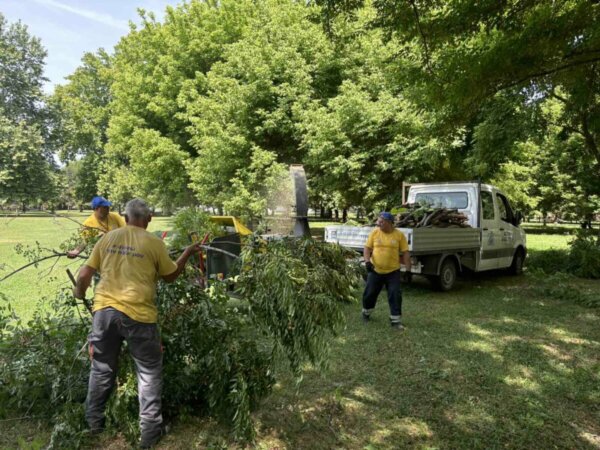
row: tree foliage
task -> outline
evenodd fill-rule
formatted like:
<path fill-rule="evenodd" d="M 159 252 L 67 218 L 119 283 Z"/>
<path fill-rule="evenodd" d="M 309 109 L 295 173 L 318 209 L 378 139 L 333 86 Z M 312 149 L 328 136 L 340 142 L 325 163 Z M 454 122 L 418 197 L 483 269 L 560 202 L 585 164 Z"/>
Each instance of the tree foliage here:
<path fill-rule="evenodd" d="M 0 13 L 0 202 L 17 202 L 23 206 L 50 199 L 55 192 L 54 179 L 46 138 L 48 133 L 48 114 L 43 103 L 42 83 L 46 79 L 42 76 L 44 60 L 46 53 L 38 39 L 29 35 L 27 27 L 20 22 L 9 24 Z"/>
<path fill-rule="evenodd" d="M 583 215 L 594 215 L 598 186 L 591 175 L 600 173 L 598 109 L 598 4 L 580 0 L 565 2 L 415 2 L 326 0 L 300 3 L 285 0 L 225 1 L 217 3 L 194 1 L 167 10 L 163 22 L 142 11 L 142 23 L 124 36 L 111 57 L 102 51 L 84 56 L 82 65 L 54 97 L 63 112 L 64 156 L 102 148 L 99 190 L 120 203 L 135 195 L 149 196 L 167 211 L 193 201 L 252 218 L 264 214 L 278 177 L 288 163 L 305 163 L 314 206 L 370 209 L 397 205 L 402 181 L 438 181 L 479 178 L 502 183 L 518 206 L 530 211 L 576 214 L 575 209 L 551 198 L 550 187 L 558 183 L 579 193 L 574 201 Z M 579 170 L 589 164 L 593 171 Z"/>
<path fill-rule="evenodd" d="M 157 297 L 161 335 L 164 347 L 164 370 L 163 406 L 165 416 L 171 418 L 181 415 L 209 414 L 232 425 L 233 436 L 243 441 L 251 440 L 255 432 L 251 412 L 271 390 L 283 367 L 288 366 L 297 377 L 306 363 L 324 367 L 332 339 L 343 327 L 342 302 L 353 298 L 352 290 L 358 281 L 355 270 L 346 264 L 346 251 L 338 246 L 306 239 L 263 242 L 254 236 L 244 246 L 235 277 L 222 282 L 214 281 L 205 290 L 194 283 L 198 270 L 188 266 L 188 272 L 173 284 L 159 283 Z M 86 441 L 82 404 L 85 394 L 89 367 L 86 355 L 86 333 L 91 325 L 89 315 L 80 316 L 71 295 L 65 290 L 47 304 L 42 303 L 29 324 L 21 323 L 8 306 L 0 309 L 0 417 L 16 413 L 32 413 L 52 421 L 54 427 L 51 448 L 74 448 Z M 134 367 L 130 359 L 123 354 L 117 378 L 118 387 L 107 407 L 107 426 L 124 433 L 132 444 L 138 439 L 138 414 Z M 192 210 L 187 214 L 181 213 L 177 222 L 176 236 L 186 236 L 190 228 L 207 224 L 206 217 Z M 24 253 L 38 258 L 44 250 L 38 248 Z M 233 282 L 236 288 L 234 296 L 229 289 Z M 200 235 L 211 229 L 195 229 Z"/>
<path fill-rule="evenodd" d="M 52 173 L 42 150 L 43 140 L 37 125 L 29 125 L 23 121 L 17 124 L 12 123 L 5 117 L 0 115 L 0 201 L 14 202 L 20 205 L 26 205 L 49 200 L 54 195 L 54 186 Z"/>
<path fill-rule="evenodd" d="M 45 80 L 43 76 L 43 69 L 46 52 L 39 39 L 31 36 L 28 32 L 26 25 L 20 22 L 9 24 L 1 13 L 0 16 L 0 113 L 9 118 L 15 123 L 23 121 L 31 124 L 36 123 L 41 124 L 44 118 L 42 85 Z"/>
<path fill-rule="evenodd" d="M 68 76 L 66 85 L 57 85 L 49 101 L 50 107 L 54 109 L 56 120 L 54 124 L 53 134 L 60 158 L 64 161 L 70 161 L 79 156 L 102 155 L 107 139 L 106 132 L 110 115 L 109 105 L 111 100 L 110 90 L 112 83 L 111 57 L 105 50 L 101 49 L 94 53 L 84 53 L 81 66 L 76 69 L 74 73 Z"/>

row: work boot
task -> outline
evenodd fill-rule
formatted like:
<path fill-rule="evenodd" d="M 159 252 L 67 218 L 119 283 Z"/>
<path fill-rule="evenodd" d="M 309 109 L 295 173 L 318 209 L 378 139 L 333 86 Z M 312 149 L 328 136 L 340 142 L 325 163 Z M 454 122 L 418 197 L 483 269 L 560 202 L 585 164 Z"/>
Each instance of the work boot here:
<path fill-rule="evenodd" d="M 362 322 L 366 324 L 369 323 L 371 317 L 363 312 L 361 315 L 362 319 Z"/>
<path fill-rule="evenodd" d="M 157 437 L 156 435 L 152 437 L 144 439 L 144 438 L 141 439 L 139 447 L 141 449 L 149 449 L 154 448 L 161 439 L 167 434 L 171 431 L 171 426 L 169 423 L 163 422 L 161 425 L 160 433 Z"/>
<path fill-rule="evenodd" d="M 402 331 L 406 328 L 399 322 L 392 322 L 391 324 L 391 328 L 394 330 L 398 331 Z"/>

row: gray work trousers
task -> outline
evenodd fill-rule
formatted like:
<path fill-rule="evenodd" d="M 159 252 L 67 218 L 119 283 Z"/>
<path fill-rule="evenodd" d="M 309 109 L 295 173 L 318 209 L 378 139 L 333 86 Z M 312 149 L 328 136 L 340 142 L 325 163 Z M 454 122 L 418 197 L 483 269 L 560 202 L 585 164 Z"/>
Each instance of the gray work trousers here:
<path fill-rule="evenodd" d="M 151 445 L 158 441 L 161 435 L 162 420 L 161 407 L 162 373 L 162 351 L 157 325 L 137 322 L 118 310 L 109 307 L 95 312 L 93 318 L 92 330 L 88 338 L 91 361 L 91 367 L 86 404 L 86 419 L 91 431 L 99 431 L 104 427 L 105 415 L 105 407 L 115 383 L 118 367 L 118 358 L 123 340 L 127 341 L 128 347 L 135 364 L 137 375 L 140 413 L 141 441 L 142 445 Z"/>

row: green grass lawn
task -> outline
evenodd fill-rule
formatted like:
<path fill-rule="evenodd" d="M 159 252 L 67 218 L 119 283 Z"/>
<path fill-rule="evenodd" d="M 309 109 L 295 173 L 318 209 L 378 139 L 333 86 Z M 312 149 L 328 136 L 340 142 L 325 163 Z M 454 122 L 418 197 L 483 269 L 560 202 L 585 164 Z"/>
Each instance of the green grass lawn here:
<path fill-rule="evenodd" d="M 371 324 L 363 325 L 359 318 L 360 306 L 356 304 L 344 306 L 348 327 L 333 343 L 330 368 L 324 375 L 306 367 L 302 383 L 297 388 L 294 380 L 285 375 L 255 413 L 258 430 L 257 443 L 249 448 L 266 449 L 480 449 L 594 449 L 600 446 L 600 319 L 599 312 L 566 302 L 537 297 L 530 292 L 528 276 L 514 277 L 496 273 L 461 280 L 456 290 L 449 293 L 432 292 L 425 281 L 419 280 L 404 292 L 404 332 L 393 332 L 389 326 L 386 300 L 382 294 Z M 227 429 L 206 419 L 192 419 L 176 425 L 160 444 L 158 449 L 207 448 L 239 448 L 227 438 Z M 128 448 L 121 437 L 106 436 L 97 447 Z"/>
<path fill-rule="evenodd" d="M 90 215 L 91 211 L 81 213 L 73 211 L 58 211 L 57 216 L 41 213 L 30 213 L 19 216 L 0 216 L 0 278 L 29 262 L 25 257 L 15 252 L 15 245 L 20 244 L 27 246 L 36 246 L 37 241 L 42 247 L 59 251 L 59 245 L 77 231 L 80 227 L 77 222 L 81 223 Z M 84 260 L 80 259 L 72 260 L 63 257 L 53 259 L 40 263 L 39 268 L 31 267 L 20 272 L 0 283 L 0 292 L 9 299 L 17 314 L 27 319 L 33 311 L 33 304 L 42 296 L 52 296 L 59 288 L 71 284 L 64 270 L 69 267 L 74 274 Z M 171 228 L 170 217 L 156 217 L 150 222 L 149 231 L 166 230 Z"/>
<path fill-rule="evenodd" d="M 574 236 L 567 235 L 547 234 L 532 234 L 527 236 L 527 244 L 529 251 L 536 252 L 551 250 L 566 250 L 569 246 L 569 242 L 573 240 Z"/>
<path fill-rule="evenodd" d="M 391 331 L 388 322 L 387 300 L 381 295 L 372 322 L 364 326 L 359 319 L 359 302 L 343 306 L 347 321 L 347 329 L 332 341 L 331 364 L 327 372 L 321 375 L 307 366 L 301 385 L 283 373 L 272 394 L 255 411 L 258 434 L 256 443 L 248 448 L 269 449 L 460 449 L 465 448 L 488 449 L 599 449 L 600 443 L 600 312 L 565 301 L 542 297 L 532 289 L 530 276 L 513 277 L 498 272 L 474 275 L 459 280 L 456 289 L 448 293 L 433 292 L 424 280 L 417 278 L 404 292 L 403 320 L 407 328 L 404 332 Z M 228 437 L 229 429 L 206 419 L 189 419 L 175 424 L 157 449 L 220 448 L 239 448 Z M 24 219 L 17 231 L 11 222 L 2 225 L 0 254 L 4 259 L 14 241 L 42 239 L 50 246 L 62 239 L 51 220 Z M 30 439 L 46 442 L 48 430 L 31 421 L 0 422 L 0 448 L 26 448 Z M 528 243 L 532 253 L 567 248 L 568 236 L 528 235 Z M 102 435 L 95 448 L 129 449 L 121 436 Z M 36 271 L 21 276 L 21 289 L 26 292 Z M 581 280 L 588 286 L 600 292 L 600 281 Z M 169 224 L 160 220 L 152 223 L 159 228 Z"/>

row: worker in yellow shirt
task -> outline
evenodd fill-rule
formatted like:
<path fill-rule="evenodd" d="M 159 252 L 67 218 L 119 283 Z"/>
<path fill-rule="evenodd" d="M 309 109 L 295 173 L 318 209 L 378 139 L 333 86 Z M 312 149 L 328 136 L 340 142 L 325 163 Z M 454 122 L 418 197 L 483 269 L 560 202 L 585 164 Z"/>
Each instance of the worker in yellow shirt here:
<path fill-rule="evenodd" d="M 368 322 L 373 311 L 382 288 L 386 287 L 390 312 L 390 324 L 395 329 L 402 330 L 401 318 L 402 296 L 400 283 L 401 279 L 401 258 L 407 272 L 411 271 L 411 262 L 407 239 L 401 231 L 394 228 L 394 216 L 388 212 L 381 212 L 377 220 L 377 228 L 370 233 L 364 248 L 363 255 L 368 273 L 366 285 L 362 300 L 363 307 L 362 312 L 362 318 L 364 322 Z"/>
<path fill-rule="evenodd" d="M 125 210 L 126 226 L 110 232 L 97 242 L 88 260 L 80 271 L 74 293 L 76 298 L 83 298 L 94 274 L 99 271 L 101 278 L 94 293 L 92 330 L 88 337 L 91 365 L 85 416 L 92 434 L 103 431 L 105 419 L 105 407 L 115 383 L 119 354 L 123 341 L 127 342 L 129 351 L 134 361 L 138 379 L 141 437 L 141 448 L 150 448 L 160 439 L 162 432 L 161 394 L 162 388 L 162 351 L 157 324 L 156 285 L 159 278 L 171 283 L 182 273 L 189 258 L 200 251 L 199 243 L 188 246 L 176 262 L 171 260 L 164 242 L 153 234 L 146 231 L 152 215 L 148 206 L 142 199 L 133 199 L 127 203 Z"/>
<path fill-rule="evenodd" d="M 95 237 L 100 236 L 112 230 L 126 226 L 125 220 L 117 213 L 110 212 L 110 208 L 113 204 L 105 198 L 100 196 L 95 196 L 91 202 L 91 207 L 94 211 L 83 223 L 84 228 L 80 234 L 84 242 L 75 249 L 67 252 L 67 258 L 76 258 L 87 246 L 90 241 Z"/>

